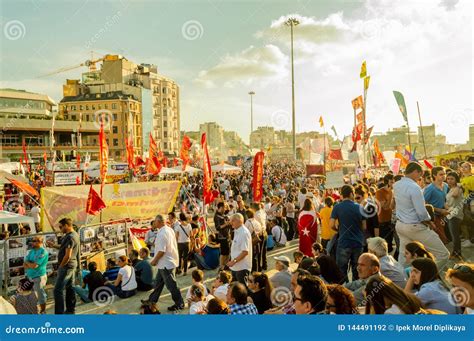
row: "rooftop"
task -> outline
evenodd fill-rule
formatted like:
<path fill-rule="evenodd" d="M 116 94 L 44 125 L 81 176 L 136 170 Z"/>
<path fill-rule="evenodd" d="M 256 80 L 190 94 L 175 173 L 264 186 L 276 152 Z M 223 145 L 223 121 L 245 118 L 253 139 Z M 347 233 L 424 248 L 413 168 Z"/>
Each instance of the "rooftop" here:
<path fill-rule="evenodd" d="M 44 101 L 51 105 L 56 105 L 56 102 L 51 98 L 48 95 L 35 93 L 26 91 L 26 90 L 6 88 L 2 88 L 1 90 L 0 88 L 0 98 L 9 98 L 18 99 L 31 100 Z"/>

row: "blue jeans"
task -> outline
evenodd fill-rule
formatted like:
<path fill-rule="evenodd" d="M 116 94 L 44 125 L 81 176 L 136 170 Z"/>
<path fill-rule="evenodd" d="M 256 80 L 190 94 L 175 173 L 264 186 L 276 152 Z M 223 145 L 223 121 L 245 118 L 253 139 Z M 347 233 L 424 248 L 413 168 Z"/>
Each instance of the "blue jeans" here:
<path fill-rule="evenodd" d="M 87 288 L 83 288 L 80 286 L 75 285 L 73 288 L 76 294 L 80 297 L 83 302 L 88 303 L 93 302 L 88 298 L 89 291 Z"/>
<path fill-rule="evenodd" d="M 184 306 L 184 302 L 181 293 L 178 288 L 177 285 L 175 273 L 175 269 L 169 269 L 163 268 L 158 270 L 156 277 L 156 282 L 154 291 L 149 295 L 149 300 L 155 303 L 158 302 L 159 298 L 165 285 L 169 291 L 175 304 L 180 307 Z"/>
<path fill-rule="evenodd" d="M 349 264 L 350 262 L 352 273 L 352 281 L 356 280 L 358 279 L 357 266 L 359 256 L 363 253 L 363 247 L 357 248 L 343 248 L 338 245 L 336 252 L 336 262 L 338 266 L 344 275 L 347 282 L 347 275 Z"/>
<path fill-rule="evenodd" d="M 31 279 L 30 279 L 34 284 L 34 291 L 35 291 L 38 298 L 38 304 L 46 304 L 47 296 L 45 289 L 45 288 L 47 281 L 47 275 L 43 275 L 43 276 L 38 277 Z"/>
<path fill-rule="evenodd" d="M 62 314 L 66 313 L 70 314 L 74 314 L 75 310 L 76 300 L 75 292 L 73 286 L 75 280 L 75 276 L 76 268 L 59 268 L 57 273 L 57 277 L 54 289 L 55 310 L 55 314 Z M 64 289 L 66 294 L 64 298 Z"/>

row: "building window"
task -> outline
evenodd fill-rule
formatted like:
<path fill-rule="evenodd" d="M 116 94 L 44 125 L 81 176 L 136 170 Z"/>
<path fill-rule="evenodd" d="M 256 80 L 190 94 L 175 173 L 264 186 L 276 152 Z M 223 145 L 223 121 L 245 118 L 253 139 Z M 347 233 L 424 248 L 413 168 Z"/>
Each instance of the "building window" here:
<path fill-rule="evenodd" d="M 113 110 L 117 108 L 117 107 L 116 103 L 112 103 L 112 108 Z"/>
<path fill-rule="evenodd" d="M 83 110 L 83 106 L 81 104 L 79 107 L 79 110 L 83 111 L 81 110 Z"/>
<path fill-rule="evenodd" d="M 104 108 L 107 109 L 108 109 L 108 104 L 106 104 L 108 103 L 104 104 Z"/>
<path fill-rule="evenodd" d="M 71 115 L 71 120 L 75 120 L 73 121 L 77 120 L 77 116 L 75 115 Z"/>
<path fill-rule="evenodd" d="M 117 126 L 113 126 L 112 129 L 113 133 L 116 134 L 118 133 L 118 127 Z"/>
<path fill-rule="evenodd" d="M 120 151 L 116 151 L 115 153 L 115 157 L 119 158 L 120 156 Z"/>
<path fill-rule="evenodd" d="M 87 122 L 88 120 L 89 122 L 89 115 L 87 115 L 85 117 Z"/>
<path fill-rule="evenodd" d="M 167 127 L 167 121 L 163 121 L 163 127 Z"/>
<path fill-rule="evenodd" d="M 85 110 L 89 110 L 89 106 L 87 105 L 85 105 Z"/>
<path fill-rule="evenodd" d="M 164 134 L 164 138 L 167 138 L 167 134 L 168 135 L 166 131 L 162 134 Z"/>
<path fill-rule="evenodd" d="M 93 103 L 91 106 L 92 110 L 95 110 L 95 105 Z"/>
<path fill-rule="evenodd" d="M 118 146 L 118 139 L 113 139 L 113 146 Z"/>
<path fill-rule="evenodd" d="M 98 108 L 99 110 L 103 108 L 102 107 L 101 104 L 98 104 Z"/>
<path fill-rule="evenodd" d="M 76 109 L 76 105 L 72 105 L 71 108 L 71 110 L 75 111 Z"/>
<path fill-rule="evenodd" d="M 117 115 L 118 114 L 113 114 L 113 121 L 117 121 L 118 120 Z"/>
<path fill-rule="evenodd" d="M 168 147 L 168 143 L 166 142 L 164 142 L 164 149 L 167 149 Z"/>

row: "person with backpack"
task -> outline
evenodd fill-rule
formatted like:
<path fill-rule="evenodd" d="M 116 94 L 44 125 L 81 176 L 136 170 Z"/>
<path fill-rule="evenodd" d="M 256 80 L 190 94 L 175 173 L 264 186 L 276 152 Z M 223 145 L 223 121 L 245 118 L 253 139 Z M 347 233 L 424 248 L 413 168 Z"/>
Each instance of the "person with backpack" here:
<path fill-rule="evenodd" d="M 286 234 L 285 233 L 282 227 L 278 225 L 278 223 L 277 218 L 271 217 L 273 218 L 269 218 L 268 225 L 276 247 L 282 247 L 286 246 L 287 240 Z"/>

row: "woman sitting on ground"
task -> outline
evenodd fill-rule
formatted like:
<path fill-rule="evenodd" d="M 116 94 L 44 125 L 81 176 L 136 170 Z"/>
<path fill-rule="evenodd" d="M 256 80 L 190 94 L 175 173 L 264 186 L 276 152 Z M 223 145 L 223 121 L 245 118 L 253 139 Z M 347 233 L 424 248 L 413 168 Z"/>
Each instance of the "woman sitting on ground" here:
<path fill-rule="evenodd" d="M 366 294 L 366 303 L 365 314 L 422 314 L 426 312 L 422 308 L 422 303 L 415 295 L 407 293 L 402 289 L 396 285 L 391 280 L 381 275 L 371 277 L 366 286 L 365 292 Z"/>
<path fill-rule="evenodd" d="M 320 277 L 328 284 L 343 284 L 345 280 L 345 276 L 337 265 L 336 261 L 331 256 L 325 255 L 321 255 L 315 260 L 319 266 Z"/>
<path fill-rule="evenodd" d="M 460 314 L 461 310 L 451 302 L 455 302 L 454 301 L 445 283 L 441 280 L 437 266 L 435 262 L 428 258 L 420 258 L 412 261 L 412 269 L 409 278 L 405 287 L 405 292 L 410 293 L 414 290 L 416 290 L 415 294 L 427 309 L 433 309 L 443 311 L 449 314 Z"/>
<path fill-rule="evenodd" d="M 404 253 L 406 261 L 406 264 L 411 264 L 414 259 L 421 258 L 428 258 L 434 260 L 435 260 L 434 256 L 429 252 L 421 242 L 417 241 L 414 241 L 407 244 L 406 244 Z M 405 268 L 405 272 L 408 278 L 410 276 L 411 266 L 407 266 L 409 267 Z"/>
<path fill-rule="evenodd" d="M 327 284 L 328 296 L 326 306 L 327 313 L 332 314 L 356 314 L 357 312 L 355 299 L 351 291 L 343 286 L 338 284 Z"/>
<path fill-rule="evenodd" d="M 259 314 L 263 314 L 267 310 L 271 309 L 273 306 L 271 296 L 273 289 L 272 283 L 270 281 L 267 274 L 259 272 L 254 272 L 249 276 L 248 283 L 248 287 L 250 290 L 250 296 L 253 302 L 257 308 Z"/>
<path fill-rule="evenodd" d="M 206 311 L 208 315 L 218 315 L 222 314 L 226 315 L 230 314 L 230 309 L 226 303 L 222 300 L 218 298 L 213 298 L 208 302 L 207 306 Z"/>
<path fill-rule="evenodd" d="M 128 257 L 124 256 L 120 256 L 118 259 L 118 264 L 120 267 L 116 280 L 113 282 L 110 281 L 106 283 L 114 292 L 114 294 L 121 298 L 127 298 L 133 296 L 137 293 L 137 285 L 135 271 L 131 265 Z"/>

